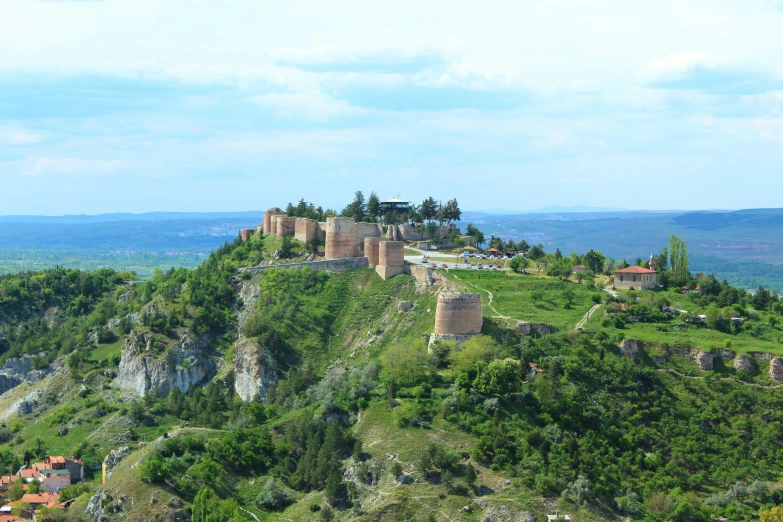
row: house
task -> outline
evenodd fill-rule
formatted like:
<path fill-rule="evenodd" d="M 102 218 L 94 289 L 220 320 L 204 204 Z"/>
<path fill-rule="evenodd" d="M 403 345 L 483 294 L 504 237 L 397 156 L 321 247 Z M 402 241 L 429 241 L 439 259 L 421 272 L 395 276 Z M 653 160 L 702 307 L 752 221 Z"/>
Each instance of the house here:
<path fill-rule="evenodd" d="M 46 492 L 38 494 L 24 494 L 19 501 L 22 504 L 29 504 L 31 510 L 35 510 L 44 507 L 50 508 L 59 506 L 59 493 L 53 493 Z"/>
<path fill-rule="evenodd" d="M 41 478 L 41 473 L 35 469 L 31 468 L 22 468 L 19 472 L 19 476 L 23 479 L 28 482 L 31 480 Z"/>
<path fill-rule="evenodd" d="M 409 213 L 411 209 L 411 202 L 403 200 L 399 198 L 391 198 L 386 200 L 380 201 L 380 212 L 382 216 L 391 215 L 400 215 Z"/>
<path fill-rule="evenodd" d="M 10 476 L 0 476 L 0 491 L 5 491 L 10 485 L 13 482 L 20 479 L 21 477 L 17 475 L 12 475 Z"/>
<path fill-rule="evenodd" d="M 573 271 L 576 272 L 584 272 L 586 269 L 587 268 L 583 265 L 577 265 L 573 267 Z"/>
<path fill-rule="evenodd" d="M 622 289 L 628 289 L 632 288 L 638 290 L 642 290 L 654 288 L 657 284 L 657 271 L 639 266 L 632 266 L 627 268 L 615 271 L 614 276 L 614 287 Z"/>
<path fill-rule="evenodd" d="M 42 487 L 44 492 L 53 493 L 59 493 L 63 489 L 71 484 L 70 475 L 53 474 L 41 480 Z"/>
<path fill-rule="evenodd" d="M 486 251 L 489 254 L 497 257 L 497 256 L 501 255 L 502 252 L 500 250 L 493 248 L 491 248 Z"/>
<path fill-rule="evenodd" d="M 548 522 L 552 522 L 558 520 L 563 520 L 567 522 L 571 522 L 571 518 L 570 515 L 561 515 L 556 511 L 557 512 L 553 515 L 547 515 L 547 520 Z"/>
<path fill-rule="evenodd" d="M 82 481 L 84 480 L 84 461 L 70 457 L 56 456 L 50 456 L 45 459 L 43 465 L 50 467 L 47 469 L 62 470 L 67 470 L 70 475 L 71 483 Z M 37 464 L 33 466 L 34 468 Z"/>
<path fill-rule="evenodd" d="M 25 519 L 20 518 L 8 513 L 1 513 L 0 516 L 0 522 L 26 522 Z"/>

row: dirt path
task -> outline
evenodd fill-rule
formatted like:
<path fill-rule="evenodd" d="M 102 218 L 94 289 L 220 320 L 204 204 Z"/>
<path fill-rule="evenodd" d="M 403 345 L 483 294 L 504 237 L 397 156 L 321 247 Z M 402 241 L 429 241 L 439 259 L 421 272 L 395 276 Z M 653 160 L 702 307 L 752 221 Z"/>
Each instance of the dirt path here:
<path fill-rule="evenodd" d="M 576 324 L 575 329 L 580 331 L 589 320 L 592 316 L 602 305 L 599 303 L 590 308 L 583 318 Z"/>
<path fill-rule="evenodd" d="M 454 278 L 475 288 L 480 291 L 485 292 L 488 296 L 488 301 L 487 305 L 496 315 L 492 316 L 493 318 L 506 319 L 511 319 L 511 317 L 500 314 L 494 307 L 492 303 L 494 298 L 493 294 L 489 291 L 485 289 L 480 287 L 473 283 L 462 281 L 455 273 Z"/>

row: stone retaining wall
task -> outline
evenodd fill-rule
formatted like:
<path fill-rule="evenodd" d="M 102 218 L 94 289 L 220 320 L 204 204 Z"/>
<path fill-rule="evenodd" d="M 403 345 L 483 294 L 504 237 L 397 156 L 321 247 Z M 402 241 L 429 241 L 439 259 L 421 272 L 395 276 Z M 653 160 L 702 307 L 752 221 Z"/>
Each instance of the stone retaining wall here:
<path fill-rule="evenodd" d="M 343 259 L 319 261 L 262 266 L 247 268 L 240 268 L 239 271 L 254 274 L 275 268 L 310 268 L 314 270 L 325 271 L 340 271 L 353 269 L 366 268 L 369 266 L 368 261 L 366 257 L 357 257 L 355 258 L 347 258 Z"/>

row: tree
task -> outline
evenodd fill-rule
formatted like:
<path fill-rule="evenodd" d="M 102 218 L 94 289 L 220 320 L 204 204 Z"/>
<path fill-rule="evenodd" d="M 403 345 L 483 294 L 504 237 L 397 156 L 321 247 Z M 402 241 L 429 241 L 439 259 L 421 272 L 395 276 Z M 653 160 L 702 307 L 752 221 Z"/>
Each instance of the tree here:
<path fill-rule="evenodd" d="M 514 272 L 518 273 L 522 272 L 526 272 L 526 268 L 529 266 L 530 261 L 526 258 L 522 256 L 516 256 L 510 261 L 508 265 Z"/>
<path fill-rule="evenodd" d="M 202 486 L 198 492 L 193 502 L 192 509 L 192 522 L 210 522 L 210 518 L 209 515 L 214 511 L 216 506 L 219 502 L 219 499 L 213 490 L 206 486 Z"/>
<path fill-rule="evenodd" d="M 282 240 L 281 245 L 279 251 L 279 255 L 280 259 L 289 259 L 293 257 L 293 253 L 292 244 L 290 236 L 284 236 Z"/>
<path fill-rule="evenodd" d="M 351 217 L 358 222 L 363 220 L 366 214 L 366 210 L 367 210 L 364 196 L 362 191 L 356 191 L 354 200 L 342 211 L 342 215 L 346 217 Z"/>
<path fill-rule="evenodd" d="M 480 247 L 481 245 L 485 243 L 485 238 L 484 233 L 478 230 L 477 230 L 474 236 L 476 244 L 476 245 Z"/>
<path fill-rule="evenodd" d="M 27 493 L 36 494 L 41 493 L 42 491 L 42 483 L 37 480 L 33 480 L 29 482 L 28 481 L 28 486 Z"/>
<path fill-rule="evenodd" d="M 499 352 L 499 347 L 491 337 L 484 335 L 478 335 L 470 339 L 464 343 L 461 350 L 453 353 L 454 365 L 455 371 L 462 372 L 474 367 L 477 363 L 481 362 L 486 363 L 495 358 Z"/>
<path fill-rule="evenodd" d="M 24 479 L 19 479 L 12 482 L 6 491 L 6 495 L 7 499 L 13 502 L 21 499 L 25 492 L 24 489 Z"/>
<path fill-rule="evenodd" d="M 446 222 L 459 221 L 461 217 L 461 211 L 459 207 L 457 199 L 450 199 L 443 208 L 442 216 Z"/>
<path fill-rule="evenodd" d="M 781 505 L 764 511 L 759 514 L 760 522 L 783 522 L 783 505 Z"/>
<path fill-rule="evenodd" d="M 380 216 L 380 202 L 378 197 L 373 190 L 368 198 L 366 212 L 367 210 L 367 215 L 375 220 Z"/>
<path fill-rule="evenodd" d="M 514 359 L 511 358 L 501 359 L 497 359 L 490 362 L 484 372 L 479 374 L 474 381 L 473 385 L 478 393 L 503 396 L 519 391 L 522 383 L 521 378 L 521 365 Z"/>
<path fill-rule="evenodd" d="M 421 216 L 422 220 L 431 221 L 436 218 L 438 210 L 438 206 L 436 201 L 431 196 L 423 201 L 419 208 L 419 212 Z"/>
<path fill-rule="evenodd" d="M 671 266 L 670 272 L 672 284 L 681 285 L 686 285 L 690 283 L 691 279 L 688 264 L 687 246 L 685 242 L 673 234 L 670 237 L 669 255 Z"/>
<path fill-rule="evenodd" d="M 545 254 L 543 247 L 540 243 L 531 248 L 528 252 L 527 256 L 535 261 L 537 261 L 542 258 Z"/>
<path fill-rule="evenodd" d="M 579 475 L 577 479 L 569 484 L 566 489 L 562 493 L 562 497 L 571 499 L 581 505 L 589 501 L 592 497 L 591 484 L 589 480 L 583 475 Z"/>

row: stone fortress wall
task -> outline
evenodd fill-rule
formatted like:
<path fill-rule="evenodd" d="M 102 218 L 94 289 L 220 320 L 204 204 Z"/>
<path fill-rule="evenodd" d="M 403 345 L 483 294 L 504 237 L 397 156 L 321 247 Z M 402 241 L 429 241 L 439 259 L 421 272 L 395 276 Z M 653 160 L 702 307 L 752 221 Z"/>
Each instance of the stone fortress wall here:
<path fill-rule="evenodd" d="M 364 254 L 367 259 L 371 268 L 375 268 L 379 263 L 379 244 L 380 240 L 376 237 L 366 237 L 364 240 Z"/>
<path fill-rule="evenodd" d="M 295 225 L 295 239 L 305 244 L 309 243 L 319 235 L 318 226 L 317 221 L 306 218 L 296 218 Z"/>

